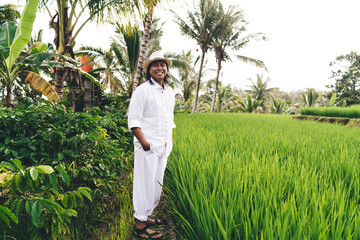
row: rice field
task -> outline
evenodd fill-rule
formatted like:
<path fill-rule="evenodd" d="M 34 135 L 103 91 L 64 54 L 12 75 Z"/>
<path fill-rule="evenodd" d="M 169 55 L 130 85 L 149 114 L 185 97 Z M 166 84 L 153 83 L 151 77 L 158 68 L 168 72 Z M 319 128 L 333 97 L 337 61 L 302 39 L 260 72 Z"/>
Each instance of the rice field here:
<path fill-rule="evenodd" d="M 360 239 L 360 188 L 359 163 L 360 129 L 321 123 L 292 120 L 290 116 L 276 115 L 244 114 L 178 114 L 175 118 L 177 127 L 174 132 L 174 148 L 168 164 L 165 180 L 165 188 L 172 211 L 179 220 L 179 234 L 185 239 L 339 239 Z"/>
<path fill-rule="evenodd" d="M 349 107 L 308 107 L 300 109 L 301 115 L 326 116 L 327 117 L 335 117 L 356 118 L 360 118 L 360 105 L 353 105 Z"/>

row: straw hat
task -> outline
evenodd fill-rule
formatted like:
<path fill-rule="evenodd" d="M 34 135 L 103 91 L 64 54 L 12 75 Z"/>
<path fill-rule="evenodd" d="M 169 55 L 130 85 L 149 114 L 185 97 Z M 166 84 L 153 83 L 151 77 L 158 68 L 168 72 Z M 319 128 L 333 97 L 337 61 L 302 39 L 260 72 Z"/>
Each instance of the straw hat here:
<path fill-rule="evenodd" d="M 148 59 L 148 60 L 145 61 L 143 65 L 143 70 L 146 71 L 148 67 L 152 62 L 161 60 L 166 62 L 169 69 L 172 64 L 172 60 L 165 58 L 161 52 L 159 51 L 155 51 L 157 52 L 153 52 Z"/>

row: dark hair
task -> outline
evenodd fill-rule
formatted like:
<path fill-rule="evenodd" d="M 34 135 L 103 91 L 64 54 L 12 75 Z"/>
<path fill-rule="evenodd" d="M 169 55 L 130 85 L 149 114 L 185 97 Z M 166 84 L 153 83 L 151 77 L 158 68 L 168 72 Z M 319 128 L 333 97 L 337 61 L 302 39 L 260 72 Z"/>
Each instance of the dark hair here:
<path fill-rule="evenodd" d="M 152 80 L 151 81 L 151 76 L 149 71 L 152 64 L 156 62 L 160 61 L 165 63 L 167 67 L 167 70 L 169 70 L 168 64 L 165 61 L 161 60 L 157 60 L 159 61 L 155 61 L 149 64 L 147 68 L 146 75 L 146 80 L 149 80 L 150 84 L 154 84 Z M 170 74 L 169 76 L 168 72 L 164 78 L 163 82 L 166 84 L 168 84 L 170 79 Z"/>

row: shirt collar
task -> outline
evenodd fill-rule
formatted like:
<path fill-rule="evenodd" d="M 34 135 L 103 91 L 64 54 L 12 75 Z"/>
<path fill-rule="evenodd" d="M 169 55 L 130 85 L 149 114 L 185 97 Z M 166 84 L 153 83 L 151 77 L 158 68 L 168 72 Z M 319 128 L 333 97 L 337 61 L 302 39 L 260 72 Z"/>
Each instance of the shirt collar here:
<path fill-rule="evenodd" d="M 150 78 L 152 82 L 153 80 L 153 84 L 149 84 L 151 85 L 155 88 L 162 89 L 160 90 L 166 90 L 168 86 L 166 86 L 168 85 L 164 83 L 164 89 L 151 77 Z"/>

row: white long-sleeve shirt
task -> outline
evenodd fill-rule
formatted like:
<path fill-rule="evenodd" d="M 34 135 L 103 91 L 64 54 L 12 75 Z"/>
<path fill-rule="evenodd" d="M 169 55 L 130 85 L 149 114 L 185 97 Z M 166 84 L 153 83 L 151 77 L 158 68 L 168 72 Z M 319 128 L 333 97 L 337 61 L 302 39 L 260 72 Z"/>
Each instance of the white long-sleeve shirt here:
<path fill-rule="evenodd" d="M 128 126 L 130 130 L 133 128 L 137 127 L 141 128 L 145 138 L 150 144 L 150 150 L 155 154 L 159 156 L 163 153 L 166 145 L 166 155 L 169 156 L 172 149 L 172 129 L 175 128 L 174 119 L 175 93 L 167 84 L 164 89 L 154 80 L 152 80 L 152 85 L 149 80 L 137 87 L 132 96 L 130 103 L 128 117 Z M 134 140 L 135 152 L 142 146 L 134 136 Z"/>

